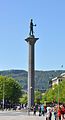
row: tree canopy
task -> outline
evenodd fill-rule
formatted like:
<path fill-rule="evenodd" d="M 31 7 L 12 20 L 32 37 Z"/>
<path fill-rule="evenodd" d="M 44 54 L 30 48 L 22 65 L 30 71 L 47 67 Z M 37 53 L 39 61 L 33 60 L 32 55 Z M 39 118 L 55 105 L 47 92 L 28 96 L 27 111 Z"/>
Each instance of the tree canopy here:
<path fill-rule="evenodd" d="M 42 93 L 40 91 L 36 91 L 35 94 L 35 103 L 41 104 L 40 103 L 41 98 L 42 100 Z"/>
<path fill-rule="evenodd" d="M 42 99 L 43 103 L 45 101 L 51 102 L 55 101 L 56 102 L 60 102 L 65 103 L 65 80 L 61 82 L 60 81 L 59 85 L 56 85 L 56 84 L 48 91 L 46 91 L 46 92 Z"/>
<path fill-rule="evenodd" d="M 27 103 L 28 101 L 27 97 L 28 99 L 28 95 L 24 95 L 24 97 L 23 95 L 21 99 L 20 97 L 20 103 Z"/>
<path fill-rule="evenodd" d="M 16 81 L 11 77 L 7 78 L 9 77 L 5 76 L 0 75 L 0 103 L 2 101 L 3 97 L 3 92 L 4 92 L 4 99 L 9 101 L 13 103 L 17 103 L 19 100 L 19 99 L 22 95 L 22 87 L 20 87 L 19 83 Z M 4 87 L 4 91 L 3 91 L 3 87 Z"/>

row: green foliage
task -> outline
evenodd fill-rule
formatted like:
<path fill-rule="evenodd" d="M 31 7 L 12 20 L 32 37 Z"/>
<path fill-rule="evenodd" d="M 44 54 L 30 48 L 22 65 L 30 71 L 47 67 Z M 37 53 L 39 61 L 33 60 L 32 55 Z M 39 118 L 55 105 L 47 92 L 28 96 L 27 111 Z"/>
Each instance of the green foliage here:
<path fill-rule="evenodd" d="M 4 86 L 4 93 L 5 99 L 10 100 L 8 101 L 16 103 L 20 100 L 19 99 L 22 95 L 22 87 L 20 87 L 19 83 L 16 81 L 11 77 L 7 78 L 9 77 L 5 76 L 3 77 L 1 74 L 0 76 L 0 103 L 2 101 L 3 97 L 3 84 Z"/>
<path fill-rule="evenodd" d="M 27 103 L 28 102 L 27 97 L 29 96 L 26 95 L 22 96 L 22 99 L 21 97 L 19 102 L 22 103 Z"/>
<path fill-rule="evenodd" d="M 4 79 L 2 75 L 0 75 L 0 103 L 3 98 L 3 83 Z"/>
<path fill-rule="evenodd" d="M 59 85 L 54 85 L 53 88 L 50 89 L 46 95 L 46 101 L 51 102 L 53 102 L 55 100 L 57 103 L 59 99 L 59 102 L 61 102 L 65 103 L 65 80 L 61 82 L 60 81 Z M 44 96 L 45 98 L 45 95 Z"/>
<path fill-rule="evenodd" d="M 47 92 L 46 90 L 45 95 L 42 95 L 42 100 L 41 98 L 40 103 L 45 103 L 43 102 L 47 101 Z"/>
<path fill-rule="evenodd" d="M 61 82 L 60 81 L 59 88 L 59 97 L 60 101 L 64 102 L 65 104 L 65 80 Z"/>
<path fill-rule="evenodd" d="M 38 103 L 39 105 L 41 98 L 42 100 L 41 96 L 43 94 L 39 91 L 36 91 L 35 94 L 35 103 Z"/>

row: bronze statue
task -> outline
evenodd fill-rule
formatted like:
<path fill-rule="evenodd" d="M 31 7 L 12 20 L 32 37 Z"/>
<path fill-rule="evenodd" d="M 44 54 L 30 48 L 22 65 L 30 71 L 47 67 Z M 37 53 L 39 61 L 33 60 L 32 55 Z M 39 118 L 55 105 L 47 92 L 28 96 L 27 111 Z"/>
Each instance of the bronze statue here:
<path fill-rule="evenodd" d="M 37 24 L 33 25 L 33 20 L 31 18 L 30 27 L 30 31 L 29 35 L 33 35 L 33 26 L 37 26 L 35 25 Z"/>

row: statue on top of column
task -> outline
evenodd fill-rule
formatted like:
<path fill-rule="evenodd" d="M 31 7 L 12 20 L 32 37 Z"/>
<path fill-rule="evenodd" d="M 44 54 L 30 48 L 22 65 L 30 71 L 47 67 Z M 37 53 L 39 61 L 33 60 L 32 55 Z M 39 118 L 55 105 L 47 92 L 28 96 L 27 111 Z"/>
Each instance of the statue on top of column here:
<path fill-rule="evenodd" d="M 30 33 L 29 34 L 30 36 L 34 36 L 33 33 L 33 26 L 37 26 L 36 25 L 35 23 L 35 25 L 33 24 L 33 20 L 31 18 L 30 25 Z"/>

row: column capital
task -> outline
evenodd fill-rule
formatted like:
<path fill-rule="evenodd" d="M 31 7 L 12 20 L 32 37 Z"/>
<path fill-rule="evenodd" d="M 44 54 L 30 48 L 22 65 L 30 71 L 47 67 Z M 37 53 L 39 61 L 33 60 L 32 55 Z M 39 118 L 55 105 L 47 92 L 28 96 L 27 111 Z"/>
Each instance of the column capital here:
<path fill-rule="evenodd" d="M 24 40 L 27 41 L 30 45 L 34 45 L 35 43 L 39 38 L 37 38 L 29 37 Z"/>

